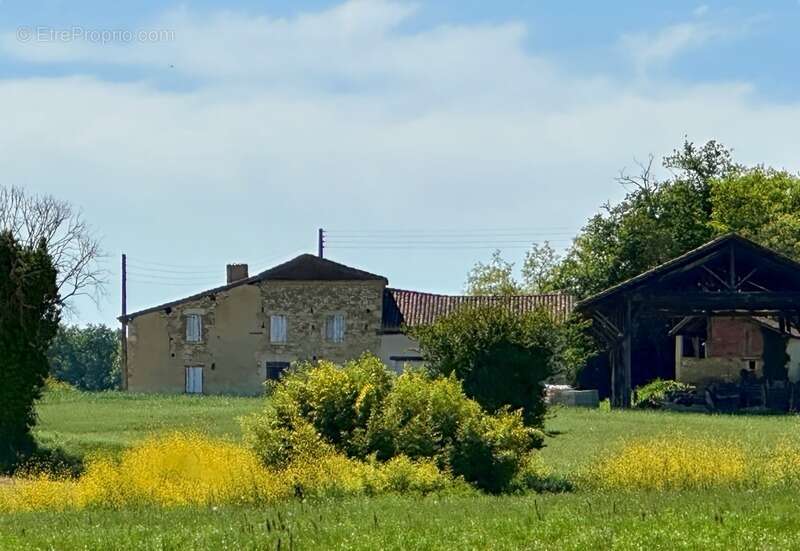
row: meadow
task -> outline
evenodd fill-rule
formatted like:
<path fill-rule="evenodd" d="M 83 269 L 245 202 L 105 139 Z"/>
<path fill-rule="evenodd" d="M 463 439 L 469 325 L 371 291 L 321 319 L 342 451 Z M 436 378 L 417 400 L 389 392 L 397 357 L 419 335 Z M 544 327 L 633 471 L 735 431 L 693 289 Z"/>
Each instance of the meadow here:
<path fill-rule="evenodd" d="M 579 487 L 570 493 L 499 496 L 473 495 L 382 496 L 327 499 L 288 499 L 265 505 L 190 506 L 163 508 L 144 505 L 117 509 L 91 508 L 80 510 L 1 513 L 0 517 L 0 548 L 17 549 L 221 549 L 288 549 L 292 548 L 387 549 L 583 549 L 702 548 L 717 549 L 792 549 L 800 547 L 800 510 L 795 486 L 782 484 L 713 484 L 709 487 L 653 490 Z M 794 416 L 710 415 L 639 411 L 594 411 L 579 409 L 556 409 L 546 422 L 550 435 L 541 456 L 551 471 L 569 477 L 586 471 L 602 457 L 624 457 L 627 443 L 640 440 L 667 447 L 674 440 L 687 442 L 685 461 L 694 461 L 697 441 L 732 442 L 746 451 L 749 462 L 792 473 L 799 464 L 768 464 L 769 454 L 800 433 L 800 418 Z M 48 395 L 38 407 L 41 420 L 36 437 L 47 446 L 60 446 L 66 454 L 82 457 L 97 451 L 118 455 L 143 439 L 179 429 L 198 429 L 234 444 L 241 437 L 237 417 L 261 409 L 263 399 L 222 397 L 140 396 L 115 393 L 93 394 L 61 392 Z M 700 453 L 697 471 L 719 476 L 714 466 L 730 458 Z M 643 456 L 633 454 L 633 464 L 640 464 Z M 649 470 L 662 470 L 657 463 Z"/>
<path fill-rule="evenodd" d="M 174 395 L 150 395 L 116 392 L 103 392 L 93 393 L 70 390 L 59 390 L 45 394 L 37 408 L 39 423 L 34 431 L 37 441 L 47 448 L 59 448 L 68 454 L 80 458 L 91 452 L 117 453 L 147 436 L 178 430 L 198 429 L 213 436 L 237 441 L 241 435 L 238 417 L 251 413 L 262 407 L 264 398 Z"/>

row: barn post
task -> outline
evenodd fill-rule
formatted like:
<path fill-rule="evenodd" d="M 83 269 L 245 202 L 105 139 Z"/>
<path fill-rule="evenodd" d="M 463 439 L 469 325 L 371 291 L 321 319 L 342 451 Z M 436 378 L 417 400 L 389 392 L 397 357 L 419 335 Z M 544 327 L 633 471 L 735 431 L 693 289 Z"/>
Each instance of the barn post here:
<path fill-rule="evenodd" d="M 611 374 L 611 383 L 610 387 L 611 393 L 611 404 L 613 408 L 619 405 L 618 370 L 618 364 L 617 359 L 619 343 L 613 343 L 609 349 L 609 359 Z"/>
<path fill-rule="evenodd" d="M 632 343 L 633 323 L 631 301 L 628 296 L 625 301 L 623 317 L 622 366 L 621 382 L 622 386 L 620 394 L 621 401 L 620 406 L 627 409 L 631 404 L 631 397 L 632 383 L 631 379 Z"/>

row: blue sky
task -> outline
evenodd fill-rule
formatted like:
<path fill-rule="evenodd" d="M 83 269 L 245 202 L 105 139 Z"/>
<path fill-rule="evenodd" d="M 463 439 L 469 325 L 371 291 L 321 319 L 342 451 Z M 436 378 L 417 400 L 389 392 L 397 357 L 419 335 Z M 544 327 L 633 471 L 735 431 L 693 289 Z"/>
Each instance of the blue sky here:
<path fill-rule="evenodd" d="M 253 273 L 301 252 L 314 252 L 317 227 L 332 229 L 328 257 L 385 275 L 395 287 L 458 293 L 473 262 L 487 259 L 495 240 L 512 260 L 521 258 L 525 241 L 550 239 L 561 248 L 601 203 L 623 194 L 613 177 L 651 152 L 660 158 L 687 137 L 699 142 L 714 138 L 734 148 L 738 160 L 798 170 L 796 129 L 800 126 L 799 46 L 800 2 L 518 2 L 352 0 L 345 2 L 135 2 L 0 0 L 0 159 L 5 170 L 3 182 L 64 198 L 79 206 L 103 239 L 110 282 L 98 305 L 81 299 L 74 321 L 112 323 L 119 310 L 118 257 L 124 251 L 131 259 L 130 309 L 145 307 L 221 283 L 226 262 L 249 262 Z M 142 40 L 105 39 L 112 31 L 141 34 Z M 355 246 L 347 231 L 371 236 L 370 246 Z M 438 244 L 419 248 L 399 246 L 419 240 Z"/>

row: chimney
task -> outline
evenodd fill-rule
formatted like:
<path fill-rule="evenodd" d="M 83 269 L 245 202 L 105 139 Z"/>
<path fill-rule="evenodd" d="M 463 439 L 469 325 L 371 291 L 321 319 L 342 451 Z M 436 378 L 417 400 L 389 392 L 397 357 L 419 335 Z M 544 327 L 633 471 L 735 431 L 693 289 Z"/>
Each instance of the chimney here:
<path fill-rule="evenodd" d="M 227 284 L 229 284 L 248 278 L 248 264 L 229 264 L 226 266 L 227 280 Z"/>

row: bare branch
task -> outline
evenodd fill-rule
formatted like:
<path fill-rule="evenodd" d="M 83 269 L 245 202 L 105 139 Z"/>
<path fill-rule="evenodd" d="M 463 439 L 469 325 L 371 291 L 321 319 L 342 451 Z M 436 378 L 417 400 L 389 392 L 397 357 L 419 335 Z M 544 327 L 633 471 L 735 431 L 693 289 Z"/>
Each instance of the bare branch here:
<path fill-rule="evenodd" d="M 658 187 L 658 183 L 653 176 L 652 169 L 654 158 L 653 154 L 649 154 L 647 163 L 643 163 L 634 157 L 634 161 L 639 168 L 639 174 L 634 176 L 629 175 L 624 168 L 620 171 L 619 176 L 615 179 L 629 192 L 636 190 L 641 191 L 648 195 L 654 192 Z"/>
<path fill-rule="evenodd" d="M 99 263 L 104 256 L 98 239 L 84 220 L 80 211 L 76 211 L 71 204 L 48 195 L 28 195 L 22 188 L 15 186 L 8 187 L 0 186 L 0 230 L 8 230 L 24 245 L 34 247 L 43 241 L 57 271 L 57 284 L 61 301 L 68 305 L 75 296 L 89 296 L 96 302 L 103 293 L 108 274 Z"/>

